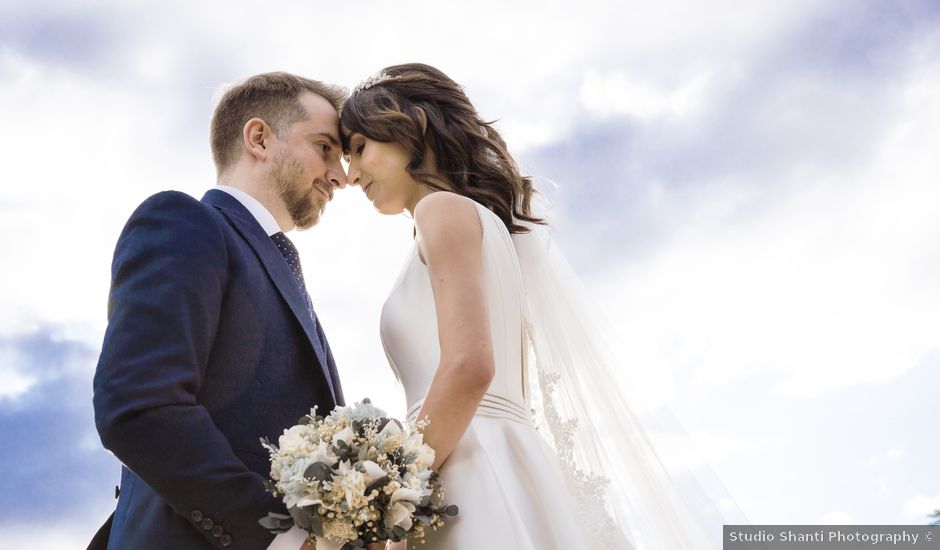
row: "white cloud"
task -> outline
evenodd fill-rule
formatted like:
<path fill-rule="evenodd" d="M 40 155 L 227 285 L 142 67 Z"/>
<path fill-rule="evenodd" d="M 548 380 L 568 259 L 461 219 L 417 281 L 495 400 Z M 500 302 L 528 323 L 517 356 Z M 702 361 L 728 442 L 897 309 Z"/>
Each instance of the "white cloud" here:
<path fill-rule="evenodd" d="M 385 357 L 379 335 L 379 317 L 382 305 L 413 243 L 411 222 L 403 216 L 383 216 L 374 211 L 358 187 L 351 187 L 337 192 L 318 226 L 292 237 L 301 254 L 306 282 L 319 316 L 326 330 L 341 373 L 346 397 L 349 402 L 367 397 L 391 414 L 404 414 L 406 407 L 403 396 Z"/>
<path fill-rule="evenodd" d="M 695 472 L 706 477 L 702 481 L 712 482 L 713 470 L 726 464 L 760 463 L 774 452 L 781 452 L 788 447 L 788 439 L 775 435 L 750 435 L 712 432 L 701 430 L 691 433 L 673 427 L 667 430 L 649 431 L 646 435 L 657 450 L 658 458 L 670 467 L 675 473 Z"/>
<path fill-rule="evenodd" d="M 35 385 L 38 380 L 34 377 L 28 376 L 20 372 L 18 368 L 20 361 L 16 353 L 8 349 L 0 348 L 0 401 L 7 399 L 15 399 L 23 395 L 31 388 Z"/>
<path fill-rule="evenodd" d="M 108 82 L 39 63 L 16 54 L 0 50 L 0 71 L 12 77 L 0 92 L 0 117 L 19 130 L 0 135 L 0 145 L 14 160 L 6 166 L 6 184 L 0 192 L 2 249 L 6 265 L 5 284 L 0 285 L 1 325 L 10 326 L 30 317 L 50 322 L 103 325 L 112 247 L 127 217 L 139 201 L 151 193 L 183 183 L 184 188 L 199 180 L 199 165 L 191 160 L 202 153 L 173 148 L 172 119 L 165 112 L 178 108 L 174 101 L 139 95 Z"/>
<path fill-rule="evenodd" d="M 907 453 L 903 449 L 897 448 L 889 448 L 884 454 L 876 455 L 869 457 L 867 464 L 870 466 L 878 466 L 884 464 L 897 463 L 904 459 Z"/>
<path fill-rule="evenodd" d="M 929 515 L 935 511 L 940 509 L 940 494 L 933 496 L 927 496 L 921 494 L 908 499 L 903 503 L 903 507 L 905 515 L 910 521 L 918 523 L 926 523 Z"/>
<path fill-rule="evenodd" d="M 86 548 L 97 530 L 106 519 L 110 511 L 100 506 L 93 506 L 95 514 L 87 511 L 83 515 L 88 520 L 84 522 L 69 522 L 55 521 L 39 523 L 23 523 L 0 526 L 0 540 L 4 549 L 57 550 L 80 550 Z"/>
<path fill-rule="evenodd" d="M 0 404 L 12 405 L 11 409 L 16 410 L 34 405 L 33 399 L 41 396 L 42 386 L 66 378 L 75 378 L 83 380 L 93 372 L 94 345 L 88 343 L 88 338 L 76 339 L 75 336 L 88 336 L 86 326 L 74 329 L 45 325 L 25 324 L 12 330 L 0 333 Z M 64 399 L 73 395 L 59 395 Z M 76 404 L 66 401 L 62 404 Z"/>
<path fill-rule="evenodd" d="M 729 434 L 704 431 L 698 431 L 694 433 L 695 442 L 711 463 L 719 463 L 733 457 L 737 460 L 753 460 L 759 455 L 786 448 L 787 441 L 778 435 L 767 435 L 756 437 L 742 437 Z"/>
<path fill-rule="evenodd" d="M 625 74 L 616 72 L 602 74 L 589 70 L 585 75 L 581 87 L 581 101 L 589 114 L 600 117 L 608 117 L 614 115 L 628 115 L 644 120 L 666 117 L 686 117 L 698 110 L 706 99 L 705 95 L 712 76 L 708 73 L 700 73 L 674 87 L 664 88 L 646 80 L 630 80 Z"/>
<path fill-rule="evenodd" d="M 870 157 L 857 159 L 856 164 L 796 172 L 782 194 L 779 187 L 763 188 L 749 181 L 704 181 L 691 197 L 683 196 L 683 190 L 666 190 L 658 202 L 659 215 L 675 221 L 673 237 L 654 256 L 629 263 L 600 277 L 599 297 L 608 304 L 622 334 L 630 335 L 631 359 L 658 369 L 676 365 L 681 372 L 691 372 L 690 386 L 707 389 L 737 378 L 768 371 L 777 377 L 777 390 L 790 396 L 809 396 L 859 383 L 879 383 L 899 377 L 940 347 L 940 292 L 934 283 L 940 272 L 940 248 L 934 236 L 940 232 L 940 192 L 935 184 L 940 162 L 934 153 L 940 146 L 940 81 L 935 63 L 920 63 L 888 104 L 896 121 L 880 138 Z"/>
<path fill-rule="evenodd" d="M 832 511 L 834 512 L 829 512 L 823 515 L 819 523 L 822 525 L 851 525 L 855 523 L 855 519 L 853 515 L 847 512 L 841 511 Z"/>

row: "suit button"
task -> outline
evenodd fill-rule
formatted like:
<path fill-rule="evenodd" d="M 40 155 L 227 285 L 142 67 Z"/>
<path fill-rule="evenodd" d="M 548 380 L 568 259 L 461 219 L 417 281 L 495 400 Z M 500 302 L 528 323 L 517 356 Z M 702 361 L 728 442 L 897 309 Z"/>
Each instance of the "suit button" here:
<path fill-rule="evenodd" d="M 221 525 L 216 525 L 211 529 L 211 533 L 214 538 L 219 538 L 224 534 L 224 530 Z"/>
<path fill-rule="evenodd" d="M 202 520 L 201 525 L 204 530 L 208 530 L 212 529 L 214 525 L 214 521 L 210 518 L 207 517 Z"/>
<path fill-rule="evenodd" d="M 220 543 L 223 547 L 227 547 L 231 545 L 233 541 L 231 536 L 229 534 L 225 534 L 220 537 L 219 541 Z"/>
<path fill-rule="evenodd" d="M 197 522 L 197 523 L 202 521 L 204 517 L 203 513 L 199 510 L 192 510 L 190 518 L 191 517 L 192 521 Z"/>
<path fill-rule="evenodd" d="M 118 499 L 120 494 L 120 487 L 116 485 L 115 488 L 115 499 Z"/>

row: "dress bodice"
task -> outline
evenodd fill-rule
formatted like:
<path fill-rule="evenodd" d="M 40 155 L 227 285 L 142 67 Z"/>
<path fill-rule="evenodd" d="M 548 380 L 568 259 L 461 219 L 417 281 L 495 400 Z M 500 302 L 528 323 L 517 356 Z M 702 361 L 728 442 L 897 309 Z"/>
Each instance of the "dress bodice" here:
<path fill-rule="evenodd" d="M 496 374 L 476 414 L 504 417 L 528 423 L 531 416 L 526 402 L 524 358 L 524 297 L 521 273 L 510 234 L 497 215 L 472 200 L 482 224 L 482 271 L 490 324 Z M 410 417 L 417 413 L 439 365 L 440 347 L 435 303 L 427 267 L 419 258 L 417 240 L 384 306 L 381 317 L 381 337 L 389 362 L 405 391 Z"/>
<path fill-rule="evenodd" d="M 594 493 L 584 493 L 572 476 L 573 472 L 534 425 L 527 391 L 526 368 L 529 345 L 526 314 L 526 291 L 514 240 L 498 215 L 472 200 L 482 225 L 481 268 L 495 363 L 495 376 L 462 437 L 440 468 L 441 483 L 446 487 L 447 500 L 460 506 L 460 514 L 446 525 L 427 534 L 428 550 L 474 550 L 482 548 L 525 550 L 584 550 L 602 547 L 633 550 L 625 541 L 621 544 L 606 532 L 601 535 L 588 531 L 589 517 L 601 517 L 583 503 L 586 497 L 597 501 Z M 419 256 L 416 242 L 383 308 L 380 325 L 386 355 L 405 392 L 409 419 L 416 418 L 439 365 L 440 353 L 438 321 L 429 271 Z"/>

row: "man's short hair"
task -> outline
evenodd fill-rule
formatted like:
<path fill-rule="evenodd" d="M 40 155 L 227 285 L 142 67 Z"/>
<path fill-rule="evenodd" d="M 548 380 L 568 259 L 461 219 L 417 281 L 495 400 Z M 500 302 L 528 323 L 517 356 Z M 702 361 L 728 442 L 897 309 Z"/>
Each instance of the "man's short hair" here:
<path fill-rule="evenodd" d="M 256 117 L 266 121 L 278 135 L 292 124 L 309 116 L 297 97 L 306 90 L 326 99 L 339 112 L 348 95 L 344 88 L 284 72 L 272 72 L 253 76 L 228 88 L 222 95 L 214 110 L 210 125 L 210 142 L 214 162 L 219 173 L 231 166 L 239 157 L 244 125 L 251 119 Z"/>

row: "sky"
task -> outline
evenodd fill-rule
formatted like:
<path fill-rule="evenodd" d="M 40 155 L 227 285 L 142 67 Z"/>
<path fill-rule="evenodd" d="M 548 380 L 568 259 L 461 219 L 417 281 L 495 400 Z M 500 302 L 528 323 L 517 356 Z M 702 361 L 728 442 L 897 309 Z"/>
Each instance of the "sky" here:
<path fill-rule="evenodd" d="M 730 0 L 453 2 L 364 0 L 356 3 L 299 2 L 86 2 L 6 0 L 0 7 L 0 140 L 4 181 L 0 188 L 0 435 L 0 548 L 81 549 L 112 509 L 120 463 L 102 448 L 93 425 L 91 382 L 104 330 L 111 255 L 116 240 L 131 211 L 150 194 L 173 188 L 198 197 L 216 182 L 206 135 L 215 94 L 221 86 L 261 71 L 286 70 L 349 87 L 389 64 L 418 61 L 436 65 L 462 84 L 484 118 L 494 119 L 524 171 L 533 176 L 550 209 L 555 236 L 609 321 L 623 360 L 649 374 L 648 392 L 669 403 L 753 524 L 922 524 L 940 503 L 936 394 L 940 384 L 940 21 L 940 6 L 930 0 Z M 399 415 L 405 406 L 378 339 L 379 310 L 412 243 L 410 219 L 377 215 L 356 188 L 338 192 L 320 225 L 293 238 L 350 398 L 368 397 Z"/>

